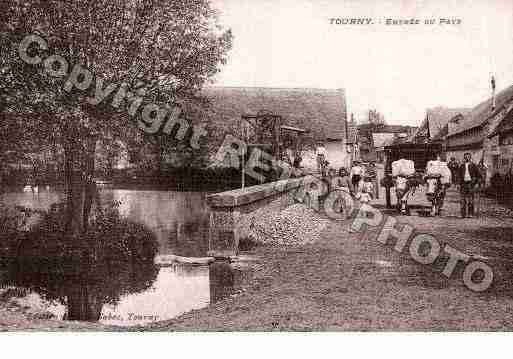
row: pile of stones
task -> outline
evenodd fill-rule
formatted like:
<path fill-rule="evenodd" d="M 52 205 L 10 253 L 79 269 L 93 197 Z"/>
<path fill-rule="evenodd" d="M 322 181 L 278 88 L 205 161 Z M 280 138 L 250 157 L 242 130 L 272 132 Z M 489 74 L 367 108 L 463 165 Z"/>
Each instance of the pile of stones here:
<path fill-rule="evenodd" d="M 302 204 L 295 204 L 279 212 L 262 212 L 255 216 L 250 226 L 249 237 L 252 240 L 260 244 L 271 245 L 280 245 L 291 246 L 302 245 L 313 242 L 319 239 L 323 231 L 327 226 L 330 221 L 326 218 L 322 218 L 318 213 Z"/>

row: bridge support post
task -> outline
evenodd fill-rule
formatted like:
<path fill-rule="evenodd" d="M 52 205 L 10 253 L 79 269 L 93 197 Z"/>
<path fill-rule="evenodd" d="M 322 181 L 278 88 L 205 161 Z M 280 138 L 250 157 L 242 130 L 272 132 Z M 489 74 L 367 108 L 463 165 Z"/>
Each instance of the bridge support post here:
<path fill-rule="evenodd" d="M 209 236 L 209 249 L 208 254 L 209 256 L 227 258 L 237 256 L 239 251 L 238 248 L 240 237 L 238 226 L 240 219 L 240 212 L 236 210 L 224 209 L 225 210 L 211 211 L 210 215 Z"/>

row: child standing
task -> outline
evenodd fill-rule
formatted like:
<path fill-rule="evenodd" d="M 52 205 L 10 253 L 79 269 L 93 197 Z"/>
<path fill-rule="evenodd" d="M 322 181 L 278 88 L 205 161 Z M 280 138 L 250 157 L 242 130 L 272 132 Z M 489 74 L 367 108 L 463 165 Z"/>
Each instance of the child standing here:
<path fill-rule="evenodd" d="M 372 178 L 368 176 L 365 176 L 363 182 L 361 190 L 361 192 L 359 195 L 359 200 L 363 203 L 367 204 L 368 203 L 374 198 L 375 190 L 374 184 Z"/>

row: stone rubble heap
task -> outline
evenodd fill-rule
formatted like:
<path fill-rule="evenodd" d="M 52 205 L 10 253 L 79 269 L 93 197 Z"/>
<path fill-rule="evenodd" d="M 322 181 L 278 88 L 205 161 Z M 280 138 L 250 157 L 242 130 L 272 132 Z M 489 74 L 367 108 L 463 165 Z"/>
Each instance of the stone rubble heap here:
<path fill-rule="evenodd" d="M 252 240 L 260 244 L 271 245 L 283 245 L 287 246 L 302 245 L 314 242 L 319 239 L 321 234 L 328 224 L 330 220 L 320 217 L 318 213 L 302 204 L 295 204 L 279 212 L 261 212 L 260 215 L 255 217 L 250 226 L 249 237 Z"/>

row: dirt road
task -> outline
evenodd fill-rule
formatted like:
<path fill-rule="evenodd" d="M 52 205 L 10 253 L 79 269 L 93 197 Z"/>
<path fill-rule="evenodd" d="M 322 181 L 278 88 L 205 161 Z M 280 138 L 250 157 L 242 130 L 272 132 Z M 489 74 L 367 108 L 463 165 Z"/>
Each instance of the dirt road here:
<path fill-rule="evenodd" d="M 483 214 L 480 218 L 468 219 L 458 218 L 459 208 L 457 191 L 449 190 L 443 216 L 434 218 L 419 215 L 427 204 L 424 193 L 417 192 L 412 202 L 414 209 L 411 217 L 396 216 L 400 223 L 411 223 L 418 233 L 431 233 L 442 245 L 446 243 L 472 257 L 488 264 L 494 270 L 494 282 L 488 290 L 478 293 L 469 290 L 462 281 L 463 266 L 458 266 L 450 278 L 441 275 L 448 256 L 441 255 L 433 265 L 423 265 L 412 260 L 407 249 L 401 255 L 393 250 L 391 245 L 383 245 L 375 240 L 376 230 L 370 230 L 365 235 L 349 232 L 349 223 L 332 223 L 317 242 L 303 247 L 285 248 L 259 248 L 253 253 L 262 259 L 251 280 L 246 281 L 244 294 L 231 298 L 206 309 L 186 314 L 169 322 L 160 324 L 154 329 L 184 330 L 421 330 L 512 330 L 513 324 L 513 219 L 504 217 L 507 212 L 488 199 L 483 200 Z M 382 200 L 374 204 L 385 212 L 396 215 L 393 211 L 386 211 Z"/>

